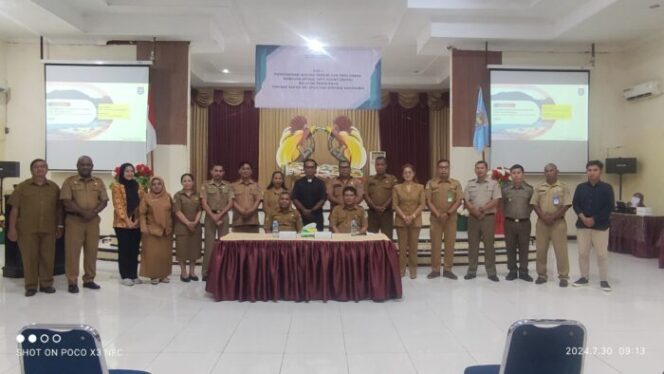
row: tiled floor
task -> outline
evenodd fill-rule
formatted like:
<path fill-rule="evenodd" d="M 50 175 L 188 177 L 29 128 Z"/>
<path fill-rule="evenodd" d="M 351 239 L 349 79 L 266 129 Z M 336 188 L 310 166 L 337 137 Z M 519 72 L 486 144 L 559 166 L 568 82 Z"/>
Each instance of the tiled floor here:
<path fill-rule="evenodd" d="M 202 282 L 181 284 L 176 273 L 171 284 L 141 285 L 129 288 L 119 285 L 115 263 L 99 262 L 99 279 L 102 291 L 83 290 L 79 295 L 66 294 L 64 277 L 57 277 L 55 295 L 40 294 L 31 298 L 23 297 L 22 280 L 0 278 L 0 373 L 19 373 L 15 336 L 20 327 L 31 322 L 86 323 L 96 327 L 101 333 L 109 367 L 145 369 L 157 374 L 234 373 L 382 373 L 461 373 L 467 365 L 500 362 L 509 324 L 521 318 L 564 318 L 580 320 L 588 327 L 588 347 L 612 348 L 613 354 L 586 356 L 585 374 L 658 374 L 664 371 L 664 269 L 658 269 L 656 260 L 639 259 L 625 255 L 611 254 L 610 280 L 615 290 L 610 295 L 599 290 L 593 263 L 592 287 L 560 289 L 554 281 L 538 286 L 521 281 L 493 283 L 482 276 L 472 281 L 429 280 L 425 278 L 428 269 L 420 268 L 420 276 L 417 280 L 404 279 L 403 300 L 380 303 L 364 302 L 256 303 L 214 302 L 205 294 Z M 620 347 L 645 347 L 645 355 L 620 355 Z M 573 279 L 578 275 L 575 244 L 570 249 Z M 462 275 L 466 269 L 456 268 L 455 273 Z M 505 265 L 500 265 L 498 270 L 505 274 Z"/>

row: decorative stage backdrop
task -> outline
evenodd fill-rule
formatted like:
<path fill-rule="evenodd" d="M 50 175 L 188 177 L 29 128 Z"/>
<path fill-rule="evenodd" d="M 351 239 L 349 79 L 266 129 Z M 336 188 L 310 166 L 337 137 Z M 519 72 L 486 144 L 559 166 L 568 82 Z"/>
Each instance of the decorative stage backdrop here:
<path fill-rule="evenodd" d="M 299 167 L 299 163 L 308 156 L 317 160 L 324 172 L 335 173 L 339 159 L 346 159 L 350 161 L 355 174 L 368 174 L 368 156 L 371 151 L 386 151 L 389 165 L 389 172 L 399 176 L 401 165 L 411 163 L 415 165 L 418 179 L 423 183 L 432 175 L 436 160 L 449 157 L 449 101 L 447 93 L 433 92 L 426 93 L 412 92 L 382 92 L 381 97 L 381 110 L 278 109 L 256 108 L 252 91 L 244 91 L 240 89 L 196 89 L 192 92 L 191 125 L 191 171 L 195 175 L 198 186 L 207 177 L 209 165 L 217 163 L 224 165 L 226 172 L 225 178 L 232 181 L 238 179 L 237 166 L 241 161 L 250 161 L 254 166 L 254 176 L 262 187 L 266 186 L 273 171 Z"/>

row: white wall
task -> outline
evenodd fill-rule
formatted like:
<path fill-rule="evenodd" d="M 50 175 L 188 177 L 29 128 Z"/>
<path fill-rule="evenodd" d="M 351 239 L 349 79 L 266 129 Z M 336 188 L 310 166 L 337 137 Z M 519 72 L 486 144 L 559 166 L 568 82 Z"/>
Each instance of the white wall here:
<path fill-rule="evenodd" d="M 638 173 L 634 175 L 624 175 L 623 199 L 627 199 L 635 192 L 642 192 L 645 196 L 646 205 L 651 206 L 656 213 L 664 214 L 664 196 L 661 191 L 664 184 L 664 173 L 661 168 L 664 155 L 664 95 L 635 102 L 623 102 L 620 125 L 623 135 L 622 148 L 615 151 L 613 155 L 626 157 L 631 156 L 638 157 Z M 624 64 L 624 72 L 621 81 L 621 89 L 639 83 L 652 80 L 658 80 L 664 85 L 664 33 L 659 33 L 648 40 L 634 46 L 625 53 Z"/>
<path fill-rule="evenodd" d="M 5 92 L 0 94 L 0 159 L 4 155 L 5 137 L 4 130 L 6 123 L 6 106 L 9 93 Z M 0 85 L 5 86 L 7 82 L 7 43 L 0 40 Z"/>
<path fill-rule="evenodd" d="M 0 137 L 0 159 L 21 162 L 21 178 L 6 180 L 7 190 L 11 190 L 11 186 L 26 178 L 30 177 L 29 164 L 32 159 L 45 156 L 44 101 L 44 72 L 39 53 L 39 45 L 35 43 L 9 43 L 0 45 L 0 82 L 4 73 L 11 90 L 10 98 L 7 104 L 7 125 L 11 132 L 5 137 L 4 148 Z M 49 45 L 45 50 L 45 59 L 56 60 L 84 60 L 131 61 L 136 59 L 136 46 L 53 45 Z M 179 175 L 189 169 L 188 151 L 186 146 L 169 146 L 159 145 L 154 154 L 155 172 L 165 178 L 170 193 L 179 190 Z M 102 212 L 101 231 L 103 235 L 113 233 L 112 224 L 112 205 Z M 51 172 L 49 177 L 60 185 L 72 173 L 61 172 Z M 110 173 L 99 173 L 95 175 L 104 180 L 108 186 L 112 180 Z M 2 69 L 3 57 L 6 62 L 6 69 Z M 71 160 L 74 165 L 76 160 Z M 0 104 L 0 116 L 2 108 Z"/>

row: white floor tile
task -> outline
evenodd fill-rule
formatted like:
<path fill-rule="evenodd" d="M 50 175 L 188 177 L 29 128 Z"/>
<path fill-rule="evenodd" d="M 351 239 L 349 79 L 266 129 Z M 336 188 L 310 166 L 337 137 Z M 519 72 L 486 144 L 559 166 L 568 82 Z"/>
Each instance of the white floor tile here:
<path fill-rule="evenodd" d="M 283 354 L 286 341 L 288 335 L 270 332 L 249 335 L 236 333 L 230 340 L 224 352 L 237 353 L 274 353 Z"/>
<path fill-rule="evenodd" d="M 347 374 L 348 370 L 347 359 L 345 353 L 327 353 L 323 354 L 317 353 L 302 353 L 294 354 L 286 353 L 284 356 L 281 374 L 309 374 L 313 373 L 320 374 Z"/>
<path fill-rule="evenodd" d="M 204 290 L 204 283 L 180 283 L 175 275 L 171 284 L 124 287 L 119 284 L 117 264 L 99 261 L 98 268 L 100 291 L 83 290 L 77 295 L 67 294 L 65 277 L 57 276 L 55 282 L 57 293 L 53 295 L 38 294 L 31 298 L 23 297 L 23 279 L 0 278 L 0 373 L 18 373 L 15 336 L 22 326 L 36 322 L 90 324 L 99 330 L 105 349 L 116 354 L 105 358 L 110 368 L 147 369 L 160 374 L 201 373 L 414 373 L 460 373 L 467 365 L 501 363 L 508 327 L 516 320 L 528 318 L 562 318 L 580 320 L 587 328 L 587 346 L 592 347 L 612 347 L 613 354 L 605 356 L 586 356 L 585 374 L 622 374 L 661 373 L 664 366 L 664 294 L 658 287 L 664 283 L 664 270 L 658 268 L 656 259 L 644 259 L 610 253 L 609 279 L 614 289 L 609 295 L 598 288 L 596 264 L 591 262 L 591 286 L 583 289 L 559 288 L 554 274 L 555 260 L 551 251 L 548 283 L 539 286 L 521 281 L 492 283 L 482 276 L 472 281 L 440 279 L 429 280 L 424 277 L 429 269 L 421 268 L 419 279 L 403 279 L 404 299 L 381 302 L 260 302 L 254 303 L 214 302 Z M 571 277 L 578 277 L 576 245 L 570 242 Z M 644 347 L 645 355 L 620 353 L 620 347 Z M 501 279 L 507 272 L 505 265 L 497 265 Z M 458 266 L 454 272 L 462 276 L 466 269 Z"/>
<path fill-rule="evenodd" d="M 417 372 L 408 355 L 404 353 L 393 353 L 389 354 L 383 353 L 378 354 L 348 354 L 349 374 L 383 374 L 388 373 L 409 374 Z"/>
<path fill-rule="evenodd" d="M 345 349 L 342 331 L 334 329 L 315 329 L 304 331 L 290 331 L 286 346 L 286 353 L 344 353 Z"/>
<path fill-rule="evenodd" d="M 279 374 L 282 361 L 282 354 L 230 353 L 224 353 L 219 360 L 214 368 L 211 372 L 213 374 Z"/>
<path fill-rule="evenodd" d="M 214 367 L 219 357 L 218 353 L 162 353 L 150 364 L 146 371 L 153 373 L 180 373 L 203 374 L 209 374 Z"/>

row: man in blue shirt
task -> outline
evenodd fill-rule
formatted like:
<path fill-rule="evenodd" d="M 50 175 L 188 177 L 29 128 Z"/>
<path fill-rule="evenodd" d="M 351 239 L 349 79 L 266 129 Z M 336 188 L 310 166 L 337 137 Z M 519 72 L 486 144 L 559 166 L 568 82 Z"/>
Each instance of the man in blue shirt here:
<path fill-rule="evenodd" d="M 595 250 L 600 274 L 600 287 L 607 292 L 612 290 L 608 282 L 608 247 L 610 220 L 610 215 L 614 208 L 614 193 L 611 185 L 600 180 L 603 170 L 603 162 L 596 160 L 588 162 L 586 166 L 588 181 L 578 185 L 575 191 L 573 201 L 573 208 L 578 217 L 576 224 L 577 230 L 577 239 L 579 251 L 579 262 L 581 277 L 573 285 L 577 287 L 588 285 L 590 252 L 591 248 Z"/>

